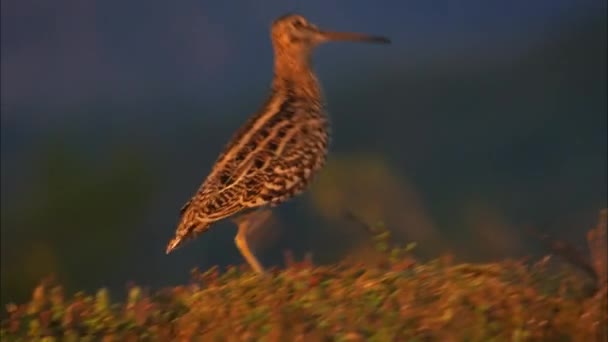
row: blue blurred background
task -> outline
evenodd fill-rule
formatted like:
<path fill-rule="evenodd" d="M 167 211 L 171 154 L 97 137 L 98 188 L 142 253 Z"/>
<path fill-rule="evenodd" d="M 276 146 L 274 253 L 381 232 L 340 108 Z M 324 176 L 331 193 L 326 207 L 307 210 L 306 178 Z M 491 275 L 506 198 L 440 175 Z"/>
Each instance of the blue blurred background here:
<path fill-rule="evenodd" d="M 274 1 L 77 1 L 18 0 L 1 2 L 1 271 L 2 303 L 25 300 L 38 279 L 53 272 L 70 290 L 91 290 L 106 285 L 119 293 L 128 281 L 156 287 L 187 281 L 190 268 L 242 263 L 232 240 L 236 229 L 227 221 L 171 255 L 164 255 L 166 243 L 173 234 L 180 206 L 194 193 L 232 132 L 264 101 L 272 73 L 272 53 L 268 31 L 271 20 L 287 12 L 299 12 L 321 27 L 386 35 L 394 41 L 390 47 L 344 43 L 320 47 L 315 56 L 316 68 L 322 80 L 334 126 L 333 156 L 310 192 L 276 210 L 273 220 L 251 238 L 265 265 L 281 265 L 283 249 L 293 249 L 298 257 L 311 250 L 316 262 L 330 262 L 349 255 L 365 259 L 366 234 L 342 215 L 346 209 L 370 223 L 382 221 L 400 242 L 418 241 L 418 253 L 427 259 L 449 250 L 462 260 L 492 260 L 543 252 L 524 232 L 531 227 L 584 246 L 584 235 L 607 200 L 606 0 L 478 1 Z"/>

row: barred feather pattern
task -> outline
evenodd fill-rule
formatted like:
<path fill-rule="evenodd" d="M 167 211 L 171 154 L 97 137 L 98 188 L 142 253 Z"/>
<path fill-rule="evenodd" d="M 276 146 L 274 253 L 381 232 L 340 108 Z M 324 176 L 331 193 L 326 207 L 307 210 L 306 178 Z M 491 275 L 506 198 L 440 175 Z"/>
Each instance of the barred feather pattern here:
<path fill-rule="evenodd" d="M 197 235 L 207 230 L 212 223 L 236 214 L 244 210 L 265 206 L 273 207 L 295 196 L 303 191 L 326 161 L 330 136 L 329 119 L 325 113 L 317 83 L 315 78 L 316 92 L 304 91 L 285 81 L 281 87 L 274 87 L 271 95 L 260 111 L 250 118 L 235 134 L 216 161 L 212 170 L 197 192 L 184 206 L 181 211 L 181 219 L 177 230 L 178 236 Z"/>

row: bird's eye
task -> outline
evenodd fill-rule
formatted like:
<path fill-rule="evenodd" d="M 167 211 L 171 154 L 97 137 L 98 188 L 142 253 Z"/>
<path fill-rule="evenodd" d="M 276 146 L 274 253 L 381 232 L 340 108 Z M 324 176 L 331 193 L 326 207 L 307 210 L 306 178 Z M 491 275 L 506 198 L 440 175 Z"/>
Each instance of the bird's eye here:
<path fill-rule="evenodd" d="M 304 21 L 300 19 L 295 19 L 293 23 L 293 26 L 299 28 L 304 26 Z"/>

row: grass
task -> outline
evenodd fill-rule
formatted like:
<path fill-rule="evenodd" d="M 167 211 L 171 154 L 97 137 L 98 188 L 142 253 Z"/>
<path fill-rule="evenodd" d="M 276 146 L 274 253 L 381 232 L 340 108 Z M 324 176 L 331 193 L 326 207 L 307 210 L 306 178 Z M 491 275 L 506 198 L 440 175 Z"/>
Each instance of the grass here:
<path fill-rule="evenodd" d="M 1 322 L 1 341 L 146 341 L 194 340 L 209 341 L 595 341 L 605 337 L 606 315 L 606 216 L 608 211 L 604 210 L 597 228 L 589 231 L 588 238 L 595 278 L 565 263 L 555 269 L 555 258 L 546 257 L 536 262 L 510 260 L 484 264 L 453 263 L 448 256 L 420 264 L 412 256 L 412 245 L 402 248 L 388 246 L 390 235 L 384 231 L 376 235 L 375 241 L 382 252 L 371 264 L 344 263 L 316 267 L 309 261 L 296 262 L 289 258 L 285 269 L 273 269 L 264 276 L 256 275 L 244 267 L 229 267 L 224 273 L 215 268 L 202 272 L 194 269 L 190 284 L 153 291 L 132 285 L 124 303 L 113 303 L 107 290 L 101 289 L 94 295 L 79 293 L 67 299 L 59 285 L 47 280 L 36 287 L 29 303 L 7 305 L 8 317 Z"/>

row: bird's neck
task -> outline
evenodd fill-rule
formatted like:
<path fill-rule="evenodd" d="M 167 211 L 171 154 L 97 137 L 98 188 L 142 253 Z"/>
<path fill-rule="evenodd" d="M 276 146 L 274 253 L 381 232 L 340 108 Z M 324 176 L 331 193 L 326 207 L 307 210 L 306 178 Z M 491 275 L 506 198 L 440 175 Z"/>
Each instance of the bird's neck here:
<path fill-rule="evenodd" d="M 312 67 L 309 56 L 298 56 L 289 58 L 284 56 L 275 56 L 274 71 L 274 76 L 272 86 L 275 91 L 287 89 L 295 95 L 304 97 L 319 98 L 321 97 L 320 85 L 316 75 Z"/>

